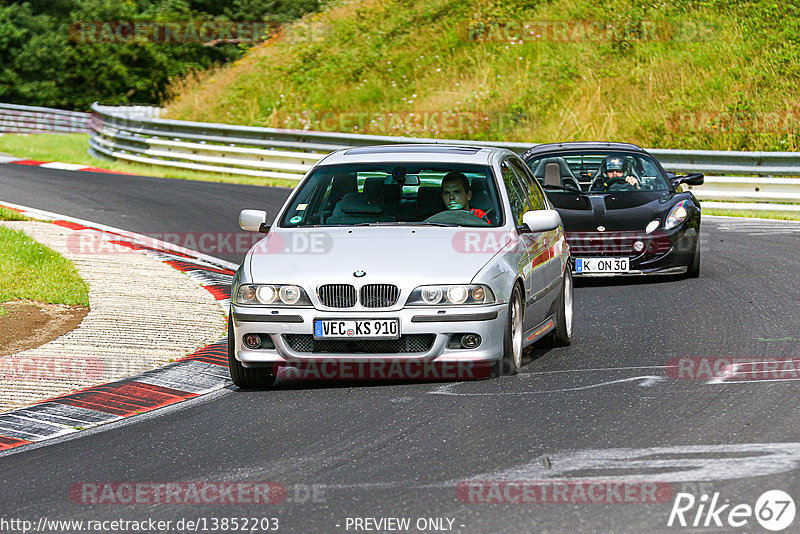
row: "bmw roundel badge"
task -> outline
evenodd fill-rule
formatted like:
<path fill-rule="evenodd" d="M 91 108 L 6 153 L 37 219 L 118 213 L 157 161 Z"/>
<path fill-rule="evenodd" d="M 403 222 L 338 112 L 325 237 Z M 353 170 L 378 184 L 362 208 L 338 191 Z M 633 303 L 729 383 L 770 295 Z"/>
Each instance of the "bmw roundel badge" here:
<path fill-rule="evenodd" d="M 359 271 L 356 271 L 352 274 L 356 277 L 362 277 L 366 275 L 366 272 L 362 270 L 357 270 Z"/>

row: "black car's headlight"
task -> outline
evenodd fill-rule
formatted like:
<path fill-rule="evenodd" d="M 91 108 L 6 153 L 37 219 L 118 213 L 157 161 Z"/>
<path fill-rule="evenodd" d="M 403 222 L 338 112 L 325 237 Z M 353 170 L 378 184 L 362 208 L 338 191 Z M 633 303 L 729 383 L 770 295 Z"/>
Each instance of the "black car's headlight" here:
<path fill-rule="evenodd" d="M 306 292 L 300 287 L 296 285 L 260 284 L 244 284 L 239 286 L 234 297 L 234 304 L 241 305 L 259 305 L 282 306 L 311 306 L 310 300 Z"/>
<path fill-rule="evenodd" d="M 669 212 L 665 220 L 664 229 L 668 230 L 676 227 L 686 219 L 690 213 L 691 207 L 689 200 L 684 200 L 677 203 Z"/>
<path fill-rule="evenodd" d="M 488 286 L 479 284 L 465 285 L 460 284 L 458 285 L 431 285 L 418 287 L 411 293 L 406 305 L 422 306 L 429 305 L 433 306 L 438 305 L 471 305 L 490 304 L 495 302 L 495 298 L 492 291 Z"/>

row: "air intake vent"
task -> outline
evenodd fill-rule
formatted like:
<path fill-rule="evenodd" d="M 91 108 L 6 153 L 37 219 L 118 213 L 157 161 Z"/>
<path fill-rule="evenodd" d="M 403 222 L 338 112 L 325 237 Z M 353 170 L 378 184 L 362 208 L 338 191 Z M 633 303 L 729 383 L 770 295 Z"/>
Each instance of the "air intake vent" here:
<path fill-rule="evenodd" d="M 345 284 L 329 284 L 318 287 L 318 295 L 323 306 L 334 308 L 350 308 L 356 305 L 356 291 L 353 285 Z"/>
<path fill-rule="evenodd" d="M 391 354 L 424 353 L 430 350 L 435 340 L 435 334 L 416 334 L 404 335 L 395 340 L 315 340 L 311 334 L 284 334 L 283 338 L 292 350 L 300 353 L 363 354 Z"/>
<path fill-rule="evenodd" d="M 360 301 L 362 306 L 366 308 L 384 308 L 393 306 L 397 302 L 399 295 L 399 290 L 397 286 L 390 284 L 370 284 L 362 287 L 360 291 Z"/>

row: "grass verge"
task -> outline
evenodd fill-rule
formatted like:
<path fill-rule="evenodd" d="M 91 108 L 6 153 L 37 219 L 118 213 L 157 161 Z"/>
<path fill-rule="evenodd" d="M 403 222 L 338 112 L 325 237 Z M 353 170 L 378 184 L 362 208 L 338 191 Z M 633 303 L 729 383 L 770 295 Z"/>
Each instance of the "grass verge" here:
<path fill-rule="evenodd" d="M 797 80 L 800 74 L 800 4 L 767 0 L 683 0 L 672 2 L 644 2 L 637 0 L 428 0 L 409 2 L 402 0 L 342 0 L 287 27 L 282 34 L 255 48 L 232 64 L 173 82 L 169 118 L 251 125 L 362 133 L 535 142 L 594 140 L 628 141 L 647 147 L 730 150 L 800 150 L 797 107 Z"/>
<path fill-rule="evenodd" d="M 6 152 L 16 157 L 41 161 L 56 161 L 66 163 L 83 164 L 89 167 L 98 167 L 137 175 L 167 178 L 281 187 L 293 188 L 297 183 L 296 181 L 236 175 L 232 174 L 202 172 L 189 170 L 95 158 L 87 153 L 89 134 L 6 134 L 0 136 L 0 152 Z"/>
<path fill-rule="evenodd" d="M 765 210 L 737 210 L 725 209 L 703 208 L 702 213 L 705 215 L 710 215 L 739 217 L 758 218 L 786 220 L 793 220 L 800 221 L 800 212 L 771 211 Z"/>
<path fill-rule="evenodd" d="M 88 285 L 82 280 L 73 264 L 58 253 L 42 245 L 20 231 L 0 226 L 0 304 L 13 300 L 27 299 L 45 303 L 89 306 Z"/>
<path fill-rule="evenodd" d="M 30 219 L 26 217 L 15 211 L 0 206 L 0 221 L 25 221 Z"/>

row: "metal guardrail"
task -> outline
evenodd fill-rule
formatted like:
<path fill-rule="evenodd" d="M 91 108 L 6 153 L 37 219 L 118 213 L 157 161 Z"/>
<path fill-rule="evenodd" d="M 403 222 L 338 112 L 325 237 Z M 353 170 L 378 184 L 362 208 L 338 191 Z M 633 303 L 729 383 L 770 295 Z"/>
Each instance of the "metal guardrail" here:
<path fill-rule="evenodd" d="M 34 107 L 0 103 L 0 132 L 7 133 L 88 133 L 92 131 L 90 122 L 92 117 L 90 113 L 75 112 L 43 107 Z"/>
<path fill-rule="evenodd" d="M 500 146 L 521 154 L 534 144 L 526 143 L 433 139 L 280 129 L 161 119 L 159 108 L 144 106 L 111 107 L 94 104 L 91 115 L 51 109 L 0 104 L 0 119 L 8 117 L 27 126 L 36 126 L 37 112 L 53 119 L 51 131 L 87 131 L 91 125 L 90 152 L 100 156 L 148 164 L 251 176 L 299 180 L 313 165 L 332 151 L 348 147 L 381 144 L 416 143 L 441 143 L 480 146 Z M 780 203 L 800 203 L 800 152 L 744 152 L 647 149 L 673 172 L 703 172 L 706 176 L 706 185 L 690 188 L 699 199 L 709 201 L 772 203 L 769 209 L 780 209 Z M 28 128 L 24 131 L 46 131 Z"/>

